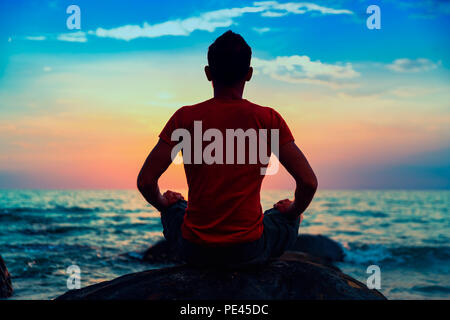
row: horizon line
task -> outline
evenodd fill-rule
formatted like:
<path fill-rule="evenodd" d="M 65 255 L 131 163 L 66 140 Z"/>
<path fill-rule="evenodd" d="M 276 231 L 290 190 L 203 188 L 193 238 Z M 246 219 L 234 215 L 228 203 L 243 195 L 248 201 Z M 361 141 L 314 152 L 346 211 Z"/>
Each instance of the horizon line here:
<path fill-rule="evenodd" d="M 137 188 L 10 188 L 0 187 L 0 191 L 137 191 L 139 192 Z M 320 188 L 316 191 L 450 191 L 450 188 L 386 188 Z M 294 192 L 296 188 L 263 188 L 260 192 L 269 191 L 290 191 Z M 189 188 L 170 188 L 170 190 L 178 191 L 179 190 L 187 191 Z"/>

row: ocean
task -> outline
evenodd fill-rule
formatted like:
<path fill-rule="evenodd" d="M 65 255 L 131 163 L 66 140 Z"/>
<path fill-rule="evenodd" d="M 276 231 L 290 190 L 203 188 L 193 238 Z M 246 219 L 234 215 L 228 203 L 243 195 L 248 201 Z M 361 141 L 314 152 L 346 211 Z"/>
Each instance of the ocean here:
<path fill-rule="evenodd" d="M 62 191 L 38 190 L 0 190 L 0 251 L 13 278 L 14 294 L 13 299 L 52 299 L 67 291 L 67 268 L 72 265 L 80 266 L 81 287 L 130 273 L 164 266 L 140 262 L 138 258 L 143 251 L 162 238 L 162 228 L 159 218 L 159 213 L 149 206 L 135 190 L 66 190 Z M 450 218 L 449 213 L 450 191 L 325 191 L 319 191 L 305 214 L 299 233 L 323 234 L 341 243 L 345 252 L 345 261 L 338 264 L 342 271 L 365 283 L 370 274 L 366 273 L 368 266 L 379 265 L 381 272 L 381 292 L 390 299 L 450 299 Z M 292 196 L 292 192 L 267 190 L 262 192 L 263 209 L 268 209 L 278 200 Z"/>

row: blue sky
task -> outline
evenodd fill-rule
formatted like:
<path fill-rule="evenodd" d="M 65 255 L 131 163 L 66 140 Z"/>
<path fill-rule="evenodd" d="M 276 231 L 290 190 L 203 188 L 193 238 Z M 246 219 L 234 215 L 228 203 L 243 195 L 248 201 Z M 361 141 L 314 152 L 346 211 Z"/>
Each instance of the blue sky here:
<path fill-rule="evenodd" d="M 151 26 L 170 21 L 183 20 L 229 9 L 240 9 L 243 13 L 227 18 L 227 13 L 218 13 L 218 18 L 209 20 L 209 31 L 202 30 L 201 24 L 195 25 L 182 36 L 155 36 L 154 41 L 136 41 L 131 44 L 99 38 L 94 35 L 87 36 L 89 45 L 69 48 L 56 41 L 46 46 L 34 46 L 29 43 L 19 49 L 32 52 L 74 52 L 117 52 L 117 50 L 161 50 L 177 48 L 200 48 L 210 43 L 220 31 L 230 27 L 237 32 L 243 33 L 248 41 L 261 51 L 271 56 L 296 54 L 300 51 L 331 62 L 346 60 L 350 57 L 354 61 L 375 60 L 385 62 L 390 61 L 400 56 L 425 56 L 434 60 L 440 59 L 447 64 L 449 56 L 449 45 L 445 31 L 450 27 L 448 18 L 450 4 L 446 1 L 318 1 L 313 4 L 329 9 L 347 11 L 352 13 L 325 13 L 312 9 L 303 14 L 295 13 L 295 10 L 273 9 L 276 5 L 270 5 L 271 1 L 134 1 L 105 1 L 76 1 L 82 12 L 82 32 L 94 31 L 100 28 L 108 30 L 127 25 L 142 26 L 145 22 Z M 44 36 L 51 38 L 58 34 L 68 33 L 65 22 L 67 15 L 65 10 L 73 1 L 19 1 L 2 1 L 1 37 L 20 40 L 28 36 Z M 364 28 L 367 16 L 366 9 L 369 4 L 380 4 L 382 15 L 382 29 L 374 32 Z M 165 30 L 159 30 L 160 34 L 171 34 L 169 25 Z M 271 30 L 260 34 L 256 30 Z M 266 16 L 269 12 L 276 16 Z"/>
<path fill-rule="evenodd" d="M 134 187 L 135 171 L 167 119 L 180 106 L 197 102 L 210 96 L 210 88 L 202 73 L 207 47 L 219 35 L 229 29 L 242 34 L 253 49 L 254 80 L 248 86 L 247 97 L 257 103 L 274 106 L 287 120 L 304 152 L 309 155 L 324 188 L 450 188 L 448 153 L 450 149 L 449 114 L 450 57 L 449 53 L 450 7 L 449 1 L 180 1 L 54 1 L 1 1 L 0 6 L 0 168 L 0 187 L 118 187 Z M 377 4 L 381 10 L 381 30 L 369 30 L 366 26 L 367 6 Z M 73 3 L 81 8 L 81 30 L 68 30 L 66 8 Z M 107 154 L 114 158 L 112 169 L 121 171 L 120 178 L 111 179 L 106 171 L 98 173 L 101 166 L 97 159 Z M 293 184 L 284 173 L 268 184 L 275 187 L 288 187 Z M 130 147 L 119 151 L 104 140 L 109 136 Z M 180 170 L 169 173 L 169 182 L 179 179 Z M 74 158 L 78 158 L 75 173 L 66 169 L 74 164 Z M 86 177 L 99 176 L 95 181 L 86 182 Z M 79 132 L 86 122 L 90 130 Z M 122 127 L 122 133 L 112 132 L 118 126 Z"/>

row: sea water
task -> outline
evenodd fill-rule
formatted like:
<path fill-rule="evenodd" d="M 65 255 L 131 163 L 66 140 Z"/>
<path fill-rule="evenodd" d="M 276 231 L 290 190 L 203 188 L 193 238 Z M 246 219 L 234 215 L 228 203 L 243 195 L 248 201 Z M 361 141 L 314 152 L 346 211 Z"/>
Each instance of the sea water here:
<path fill-rule="evenodd" d="M 93 191 L 83 190 L 52 191 L 47 190 L 0 190 L 0 251 L 12 275 L 15 291 L 13 299 L 52 299 L 67 291 L 67 268 L 74 264 L 80 268 L 81 287 L 110 279 L 126 274 L 164 266 L 145 263 L 139 260 L 143 251 L 162 238 L 162 228 L 158 212 L 148 205 L 136 190 L 97 190 Z M 338 265 L 344 272 L 365 283 L 370 274 L 366 273 L 370 264 L 379 266 L 381 273 L 381 292 L 391 299 L 450 299 L 450 217 L 449 213 L 450 191 L 319 191 L 305 214 L 299 233 L 323 234 L 339 242 L 345 250 L 345 261 Z M 263 209 L 268 209 L 278 200 L 288 197 L 292 198 L 292 192 L 267 190 L 262 192 Z"/>

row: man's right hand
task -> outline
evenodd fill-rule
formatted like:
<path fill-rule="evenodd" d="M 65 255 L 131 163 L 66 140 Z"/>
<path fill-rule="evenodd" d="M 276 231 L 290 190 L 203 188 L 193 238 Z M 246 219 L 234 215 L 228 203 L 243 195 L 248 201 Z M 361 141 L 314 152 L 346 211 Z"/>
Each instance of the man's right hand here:
<path fill-rule="evenodd" d="M 290 204 L 286 210 L 296 214 L 297 216 L 304 212 L 309 205 L 313 198 L 318 186 L 317 179 L 306 158 L 296 144 L 292 141 L 281 146 L 279 152 L 279 159 L 282 164 L 296 181 L 295 200 L 293 204 Z M 281 203 L 280 207 L 287 207 L 286 203 Z M 283 200 L 279 202 L 286 202 Z"/>
<path fill-rule="evenodd" d="M 292 201 L 288 199 L 284 199 L 279 201 L 275 204 L 274 203 L 274 208 L 281 212 L 281 213 L 285 213 L 289 212 L 292 208 L 293 201 Z"/>
<path fill-rule="evenodd" d="M 294 201 L 292 201 L 288 199 L 283 199 L 274 204 L 274 208 L 286 215 L 295 217 L 299 216 L 299 211 L 296 207 Z M 300 214 L 300 223 L 302 222 L 303 218 L 303 214 Z"/>

